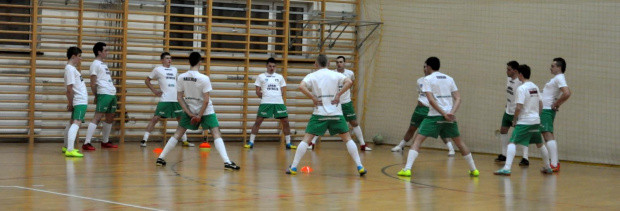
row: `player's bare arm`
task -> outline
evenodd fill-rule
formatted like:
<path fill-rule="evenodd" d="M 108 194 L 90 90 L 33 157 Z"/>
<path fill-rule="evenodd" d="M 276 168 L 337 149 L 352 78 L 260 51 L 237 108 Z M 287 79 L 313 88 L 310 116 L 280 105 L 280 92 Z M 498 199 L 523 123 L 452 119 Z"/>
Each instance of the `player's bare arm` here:
<path fill-rule="evenodd" d="M 162 97 L 161 96 L 163 92 L 161 90 L 157 89 L 156 90 L 152 84 L 151 85 L 151 80 L 153 80 L 149 77 L 146 77 L 145 82 L 146 86 L 158 97 Z"/>
<path fill-rule="evenodd" d="M 559 111 L 559 107 L 570 98 L 571 92 L 569 88 L 570 87 L 563 87 L 559 89 L 562 93 L 562 96 L 556 101 L 551 106 L 553 110 L 558 111 Z"/>
<path fill-rule="evenodd" d="M 73 99 L 74 97 L 73 84 L 71 84 L 66 86 L 66 94 L 68 101 L 67 107 L 67 111 L 73 111 Z"/>
<path fill-rule="evenodd" d="M 299 89 L 301 92 L 309 98 L 311 98 L 315 106 L 322 106 L 322 101 L 317 98 L 310 92 L 306 86 L 306 84 L 303 80 L 300 84 Z"/>
<path fill-rule="evenodd" d="M 334 104 L 338 104 L 340 100 L 340 96 L 346 92 L 346 91 L 350 89 L 353 83 L 349 78 L 345 78 L 343 86 L 340 90 L 336 95 L 332 101 L 331 103 Z"/>

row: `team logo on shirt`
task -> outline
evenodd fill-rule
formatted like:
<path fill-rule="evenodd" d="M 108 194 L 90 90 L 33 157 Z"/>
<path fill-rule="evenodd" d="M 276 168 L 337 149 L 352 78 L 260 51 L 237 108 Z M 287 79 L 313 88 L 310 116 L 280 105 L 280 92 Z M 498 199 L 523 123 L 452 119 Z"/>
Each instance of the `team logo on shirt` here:
<path fill-rule="evenodd" d="M 447 77 L 445 76 L 436 76 L 437 79 L 447 79 Z"/>
<path fill-rule="evenodd" d="M 196 78 L 192 77 L 184 77 L 183 80 L 186 81 L 190 81 L 195 82 L 198 80 Z"/>
<path fill-rule="evenodd" d="M 529 92 L 531 96 L 537 96 L 538 95 L 538 91 L 535 89 L 530 89 Z"/>
<path fill-rule="evenodd" d="M 173 73 L 166 73 L 166 79 L 168 79 L 175 80 L 176 78 Z"/>
<path fill-rule="evenodd" d="M 507 86 L 507 93 L 511 95 L 515 95 L 513 93 L 513 88 L 509 86 L 508 88 Z"/>
<path fill-rule="evenodd" d="M 80 76 L 80 81 L 84 82 L 83 81 L 83 78 L 80 74 L 79 78 Z"/>

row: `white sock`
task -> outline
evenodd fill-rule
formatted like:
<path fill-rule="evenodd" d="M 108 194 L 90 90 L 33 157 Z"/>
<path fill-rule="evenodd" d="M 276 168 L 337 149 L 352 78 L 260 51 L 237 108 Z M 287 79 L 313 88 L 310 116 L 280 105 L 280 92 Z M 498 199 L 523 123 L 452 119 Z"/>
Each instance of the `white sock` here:
<path fill-rule="evenodd" d="M 543 161 L 545 168 L 548 168 L 550 163 L 549 160 L 549 155 L 547 147 L 545 145 L 541 145 L 543 146 L 539 148 L 541 152 Z"/>
<path fill-rule="evenodd" d="M 143 139 L 144 141 L 148 141 L 148 140 L 150 133 L 151 132 L 145 132 Z"/>
<path fill-rule="evenodd" d="M 67 147 L 67 151 L 71 151 L 74 149 L 74 145 L 79 128 L 79 126 L 75 124 L 72 124 L 68 132 L 68 138 Z"/>
<path fill-rule="evenodd" d="M 471 171 L 473 171 L 477 169 L 474 162 L 473 157 L 471 153 L 470 153 L 467 155 L 466 155 L 462 157 L 467 161 Z"/>
<path fill-rule="evenodd" d="M 296 168 L 299 163 L 301 159 L 307 151 L 308 145 L 305 141 L 301 141 L 296 150 L 296 151 L 293 162 L 291 166 L 291 168 Z"/>
<path fill-rule="evenodd" d="M 317 139 L 318 141 L 319 136 L 315 136 L 312 140 L 312 144 L 316 144 Z"/>
<path fill-rule="evenodd" d="M 214 141 L 216 149 L 220 155 L 224 163 L 230 163 L 229 157 L 227 155 L 226 149 L 222 138 L 217 138 L 219 139 L 215 139 Z"/>
<path fill-rule="evenodd" d="M 446 144 L 450 152 L 454 152 L 454 149 L 451 143 L 451 142 L 448 141 Z"/>
<path fill-rule="evenodd" d="M 105 122 L 102 125 L 103 135 L 102 139 L 102 143 L 108 143 L 109 141 L 109 136 L 111 131 L 112 125 L 113 124 L 109 124 Z"/>
<path fill-rule="evenodd" d="M 527 159 L 529 158 L 528 153 L 529 155 L 529 150 L 528 146 L 525 146 L 521 145 L 523 152 L 523 158 Z"/>
<path fill-rule="evenodd" d="M 506 158 L 505 165 L 502 169 L 509 170 L 511 169 L 512 162 L 515 156 L 516 152 L 516 147 L 514 143 L 509 143 L 507 147 L 507 153 Z"/>
<path fill-rule="evenodd" d="M 357 150 L 357 147 L 353 140 L 349 140 L 346 144 L 347 149 L 349 153 L 353 159 L 356 163 L 357 166 L 362 166 L 362 164 L 360 160 L 359 154 Z"/>
<path fill-rule="evenodd" d="M 185 132 L 182 137 L 182 142 L 187 142 L 187 135 Z"/>
<path fill-rule="evenodd" d="M 398 145 L 398 147 L 402 147 L 401 148 L 405 146 L 406 142 L 404 139 L 402 140 L 401 141 Z"/>
<path fill-rule="evenodd" d="M 175 147 L 178 142 L 177 138 L 171 137 L 168 141 L 159 157 L 163 159 L 167 153 L 168 153 Z"/>
<path fill-rule="evenodd" d="M 365 145 L 365 144 L 362 131 L 361 132 L 361 128 L 358 124 L 358 126 L 353 128 L 353 132 L 357 138 L 360 144 L 361 145 Z"/>
<path fill-rule="evenodd" d="M 286 144 L 290 144 L 291 140 L 291 136 L 290 135 L 286 135 L 285 138 Z"/>
<path fill-rule="evenodd" d="M 250 138 L 249 142 L 252 143 L 254 142 L 256 135 L 255 134 L 251 134 L 250 137 Z"/>
<path fill-rule="evenodd" d="M 507 145 L 509 144 L 509 140 L 510 138 L 508 134 L 500 134 L 500 138 L 502 150 L 502 155 L 506 155 L 507 153 Z"/>
<path fill-rule="evenodd" d="M 411 169 L 414 162 L 418 155 L 418 152 L 412 149 L 410 149 L 407 158 L 407 162 L 405 166 L 404 170 L 408 170 Z"/>
<path fill-rule="evenodd" d="M 557 143 L 555 140 L 551 140 L 547 142 L 546 145 L 548 149 L 549 155 L 551 161 L 550 164 L 557 167 L 558 159 Z"/>
<path fill-rule="evenodd" d="M 68 137 L 69 139 L 68 133 L 70 129 L 73 124 L 68 124 L 65 128 L 63 135 L 64 133 L 64 140 L 63 138 L 64 142 L 63 147 L 67 148 L 68 146 Z"/>
<path fill-rule="evenodd" d="M 91 142 L 92 136 L 93 136 L 95 131 L 97 127 L 97 124 L 95 124 L 91 122 L 88 126 L 87 133 L 84 144 L 87 144 Z"/>

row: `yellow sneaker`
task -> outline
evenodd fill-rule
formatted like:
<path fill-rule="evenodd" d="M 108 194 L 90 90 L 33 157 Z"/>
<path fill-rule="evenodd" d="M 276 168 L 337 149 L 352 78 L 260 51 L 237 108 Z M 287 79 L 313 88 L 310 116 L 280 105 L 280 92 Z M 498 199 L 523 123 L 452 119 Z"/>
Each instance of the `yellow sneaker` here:
<path fill-rule="evenodd" d="M 397 173 L 398 176 L 411 177 L 411 171 L 410 169 L 406 170 L 403 169 L 401 170 Z"/>
<path fill-rule="evenodd" d="M 83 157 L 83 154 L 79 153 L 79 150 L 75 149 L 71 151 L 66 151 L 65 154 L 66 157 Z"/>
<path fill-rule="evenodd" d="M 253 142 L 246 142 L 249 144 L 245 144 L 244 147 L 247 148 L 253 148 L 253 144 L 254 146 Z"/>
<path fill-rule="evenodd" d="M 183 142 L 182 141 L 182 146 L 187 147 L 194 147 L 195 145 L 194 144 L 187 141 Z"/>
<path fill-rule="evenodd" d="M 66 147 L 62 147 L 62 153 L 64 153 L 68 150 L 67 149 Z"/>
<path fill-rule="evenodd" d="M 286 149 L 297 149 L 297 146 L 292 145 L 289 143 L 290 144 L 286 144 Z"/>

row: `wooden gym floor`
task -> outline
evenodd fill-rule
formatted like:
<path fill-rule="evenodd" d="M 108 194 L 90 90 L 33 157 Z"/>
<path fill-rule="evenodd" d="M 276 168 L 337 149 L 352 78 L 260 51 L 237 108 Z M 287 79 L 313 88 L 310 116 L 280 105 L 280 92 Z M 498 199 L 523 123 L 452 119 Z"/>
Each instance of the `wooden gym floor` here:
<path fill-rule="evenodd" d="M 32 145 L 17 143 L 0 143 L 0 210 L 260 210 L 522 210 L 620 210 L 620 168 L 562 162 L 561 172 L 550 175 L 541 175 L 538 170 L 542 164 L 541 160 L 532 158 L 530 167 L 522 168 L 518 166 L 519 157 L 514 163 L 512 176 L 506 177 L 491 175 L 501 166 L 493 162 L 494 155 L 474 154 L 474 158 L 481 173 L 480 178 L 470 178 L 467 173 L 467 164 L 460 156 L 449 158 L 446 151 L 423 149 L 414 166 L 412 178 L 400 178 L 394 175 L 404 164 L 407 154 L 390 152 L 390 145 L 373 146 L 373 152 L 361 152 L 362 161 L 369 172 L 365 177 L 358 177 L 354 164 L 341 142 L 321 142 L 316 150 L 307 152 L 299 166 L 311 166 L 314 171 L 293 176 L 284 174 L 286 168 L 292 161 L 295 150 L 285 150 L 283 144 L 273 142 L 257 143 L 252 150 L 243 149 L 240 142 L 227 143 L 228 156 L 242 168 L 239 172 L 224 171 L 222 161 L 216 149 L 204 153 L 197 148 L 177 147 L 166 157 L 168 164 L 165 168 L 155 166 L 156 155 L 152 149 L 162 146 L 160 142 L 149 142 L 148 148 L 141 148 L 137 142 L 128 142 L 117 149 L 101 149 L 96 142 L 97 151 L 85 152 L 85 158 L 66 158 L 60 153 L 61 143 L 39 143 Z"/>

